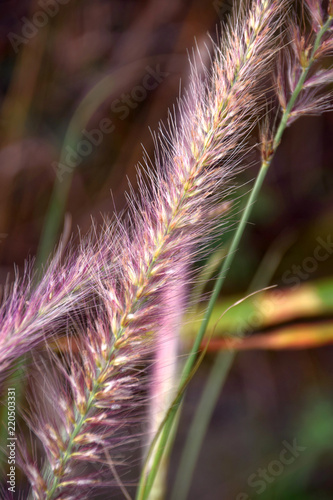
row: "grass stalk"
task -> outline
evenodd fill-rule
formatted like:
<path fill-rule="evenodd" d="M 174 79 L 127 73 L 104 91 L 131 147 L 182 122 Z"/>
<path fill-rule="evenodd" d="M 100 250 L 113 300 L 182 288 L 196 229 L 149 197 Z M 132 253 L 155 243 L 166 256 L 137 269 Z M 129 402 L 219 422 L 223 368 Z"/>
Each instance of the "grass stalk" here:
<path fill-rule="evenodd" d="M 207 429 L 218 398 L 235 357 L 235 351 L 221 352 L 217 355 L 188 434 L 173 490 L 170 500 L 185 500 L 188 494 L 193 474 Z M 223 263 L 204 317 L 193 347 L 184 369 L 185 374 L 190 369 L 192 360 L 200 345 L 208 325 L 210 317 L 238 247 L 253 206 L 278 147 L 280 143 L 294 105 L 304 85 L 306 78 L 315 59 L 315 53 L 319 47 L 322 37 L 331 25 L 332 17 L 329 17 L 318 33 L 307 66 L 303 68 L 298 82 L 285 109 L 273 140 L 272 150 L 269 159 L 262 161 L 261 167 L 239 223 L 226 258 Z"/>

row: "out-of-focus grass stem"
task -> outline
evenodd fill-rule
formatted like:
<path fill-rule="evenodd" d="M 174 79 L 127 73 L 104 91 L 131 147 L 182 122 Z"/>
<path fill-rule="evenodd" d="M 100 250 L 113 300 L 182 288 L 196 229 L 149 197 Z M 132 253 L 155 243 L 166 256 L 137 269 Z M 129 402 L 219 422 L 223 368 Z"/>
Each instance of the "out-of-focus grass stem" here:
<path fill-rule="evenodd" d="M 37 269 L 46 262 L 55 246 L 58 234 L 62 224 L 66 205 L 74 174 L 76 168 L 71 168 L 61 179 L 57 177 L 55 180 L 53 190 L 41 236 L 36 262 Z M 68 146 L 75 149 L 81 137 L 82 131 L 91 118 L 94 113 L 110 94 L 110 92 L 113 87 L 114 75 L 107 75 L 92 88 L 83 99 L 75 111 L 73 116 L 69 124 L 64 140 L 59 161 L 63 165 L 66 161 L 66 150 Z"/>

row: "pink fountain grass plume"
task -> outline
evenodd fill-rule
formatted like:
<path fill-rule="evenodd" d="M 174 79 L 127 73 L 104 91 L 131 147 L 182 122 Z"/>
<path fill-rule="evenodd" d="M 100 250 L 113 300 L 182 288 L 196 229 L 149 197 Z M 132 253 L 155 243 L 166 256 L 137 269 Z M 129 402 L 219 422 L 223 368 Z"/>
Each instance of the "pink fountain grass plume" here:
<path fill-rule="evenodd" d="M 107 470 L 106 448 L 111 457 L 126 440 L 125 428 L 129 428 L 136 413 L 143 403 L 141 394 L 143 379 L 137 369 L 147 358 L 151 358 L 159 340 L 159 332 L 163 332 L 163 323 L 173 303 L 163 300 L 167 291 L 192 279 L 191 264 L 196 260 L 221 224 L 216 207 L 229 189 L 229 183 L 240 167 L 240 161 L 246 150 L 245 139 L 263 107 L 259 105 L 260 84 L 270 70 L 276 50 L 276 35 L 281 23 L 281 9 L 285 2 L 276 0 L 255 0 L 250 7 L 238 10 L 215 50 L 212 68 L 202 79 L 193 64 L 189 92 L 178 103 L 178 117 L 170 115 L 168 127 L 161 126 L 156 138 L 156 169 L 152 171 L 148 159 L 143 169 L 149 174 L 139 173 L 140 197 L 130 196 L 128 216 L 125 222 L 115 221 L 112 231 L 116 232 L 112 252 L 115 257 L 113 271 L 106 280 L 95 281 L 99 299 L 95 308 L 90 309 L 83 324 L 77 328 L 78 352 L 70 352 L 62 359 L 53 361 L 64 382 L 50 395 L 54 413 L 51 420 L 42 408 L 37 408 L 35 418 L 31 424 L 45 451 L 46 460 L 41 470 L 37 461 L 27 461 L 23 467 L 31 483 L 33 498 L 46 500 L 82 498 L 93 495 L 95 486 L 110 484 L 103 473 Z M 99 474 L 90 474 L 82 467 L 88 460 L 101 464 Z M 179 269 L 184 269 L 183 276 L 179 275 Z"/>
<path fill-rule="evenodd" d="M 285 113 L 288 102 L 290 108 L 285 116 L 287 120 L 286 125 L 288 126 L 301 116 L 306 115 L 319 114 L 332 109 L 332 101 L 333 93 L 326 88 L 333 82 L 333 72 L 332 65 L 326 67 L 325 58 L 332 57 L 333 53 L 333 5 L 332 0 L 329 1 L 327 10 L 325 12 L 322 1 L 316 0 L 306 0 L 304 4 L 307 8 L 311 31 L 307 33 L 301 32 L 294 19 L 289 19 L 289 43 L 280 54 L 280 61 L 276 73 L 276 90 L 282 112 Z M 293 94 L 298 96 L 293 100 Z"/>
<path fill-rule="evenodd" d="M 109 275 L 110 261 L 109 251 L 104 238 L 102 244 L 93 244 L 92 235 L 80 244 L 80 248 L 76 251 L 65 249 L 66 255 L 62 264 L 60 261 L 62 252 L 61 247 L 42 273 L 41 279 L 36 285 L 31 267 L 27 264 L 23 278 L 16 277 L 13 285 L 4 288 L 0 310 L 0 380 L 4 378 L 8 370 L 13 366 L 13 362 L 31 350 L 44 340 L 48 340 L 54 335 L 58 335 L 64 332 L 71 315 L 85 309 L 94 293 L 94 283 L 104 275 Z"/>
<path fill-rule="evenodd" d="M 187 96 L 179 102 L 179 122 L 170 114 L 169 128 L 161 128 L 156 141 L 156 172 L 152 172 L 147 161 L 145 168 L 149 171 L 150 182 L 148 188 L 141 174 L 139 181 L 141 199 L 131 200 L 131 211 L 128 225 L 121 229 L 126 243 L 122 243 L 121 264 L 122 274 L 121 285 L 115 305 L 112 328 L 117 338 L 128 338 L 137 318 L 150 318 L 151 306 L 161 314 L 163 309 L 158 298 L 165 283 L 179 280 L 178 270 L 185 260 L 187 264 L 196 259 L 200 250 L 199 246 L 209 242 L 213 230 L 219 228 L 220 220 L 212 215 L 223 194 L 229 190 L 228 183 L 238 170 L 240 157 L 244 152 L 243 140 L 253 125 L 253 121 L 260 109 L 257 97 L 259 83 L 265 76 L 275 50 L 272 39 L 277 23 L 278 2 L 255 1 L 249 14 L 239 13 L 237 21 L 227 28 L 221 44 L 225 51 L 216 46 L 212 73 L 203 80 L 199 78 L 196 69 L 192 67 L 191 85 Z"/>
<path fill-rule="evenodd" d="M 84 323 L 76 325 L 76 332 L 68 341 L 68 347 L 60 357 L 50 351 L 48 357 L 36 356 L 36 374 L 30 397 L 30 414 L 27 418 L 31 429 L 45 450 L 46 459 L 41 467 L 41 457 L 32 457 L 23 441 L 20 446 L 20 464 L 31 484 L 31 500 L 52 498 L 73 499 L 81 499 L 94 488 L 108 488 L 118 486 L 118 481 L 111 478 L 109 464 L 111 459 L 115 468 L 124 466 L 123 460 L 124 450 L 137 446 L 139 435 L 134 434 L 134 428 L 144 417 L 146 396 L 140 363 L 151 355 L 152 349 L 151 342 L 139 334 L 132 337 L 131 342 L 117 347 L 110 326 L 112 307 L 108 292 L 101 286 L 99 303 Z M 76 342 L 78 350 L 72 350 L 73 338 Z M 88 467 L 93 463 L 94 467 Z"/>

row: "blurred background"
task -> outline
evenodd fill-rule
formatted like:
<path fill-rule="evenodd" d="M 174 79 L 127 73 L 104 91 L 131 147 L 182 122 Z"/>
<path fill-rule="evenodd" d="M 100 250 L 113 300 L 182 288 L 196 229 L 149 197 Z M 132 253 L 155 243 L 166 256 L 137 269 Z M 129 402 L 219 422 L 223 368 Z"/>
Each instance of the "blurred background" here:
<path fill-rule="evenodd" d="M 203 46 L 211 46 L 207 33 L 216 39 L 216 27 L 230 12 L 233 1 L 179 0 L 38 0 L 0 1 L 0 68 L 0 284 L 12 278 L 15 264 L 21 271 L 27 257 L 37 257 L 38 264 L 45 262 L 60 236 L 87 232 L 93 218 L 100 224 L 104 215 L 124 209 L 128 181 L 136 187 L 136 167 L 142 156 L 142 145 L 153 158 L 153 142 L 150 129 L 155 130 L 188 82 L 189 72 L 188 54 L 196 44 L 209 57 Z M 287 130 L 252 215 L 216 311 L 215 322 L 225 308 L 251 291 L 273 284 L 278 287 L 248 300 L 228 313 L 219 324 L 205 360 L 189 388 L 170 464 L 169 486 L 173 483 L 189 424 L 217 351 L 224 348 L 222 336 L 246 335 L 246 343 L 236 357 L 216 406 L 194 477 L 189 498 L 204 500 L 286 499 L 325 500 L 333 498 L 333 351 L 329 341 L 333 339 L 333 113 L 301 119 Z M 237 216 L 258 168 L 258 162 L 253 162 L 239 178 L 239 202 L 233 206 L 229 229 L 222 237 L 223 249 L 227 250 Z M 302 449 L 292 463 L 282 468 L 275 464 L 287 443 L 292 447 L 295 440 Z M 267 470 L 268 479 L 262 480 L 261 469 Z"/>

